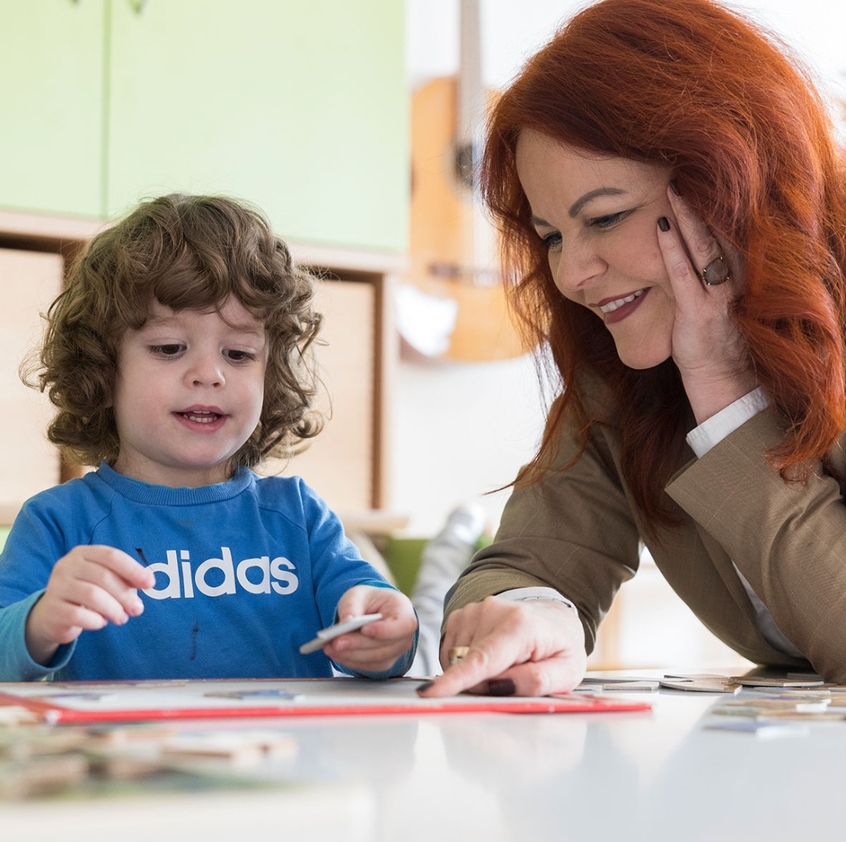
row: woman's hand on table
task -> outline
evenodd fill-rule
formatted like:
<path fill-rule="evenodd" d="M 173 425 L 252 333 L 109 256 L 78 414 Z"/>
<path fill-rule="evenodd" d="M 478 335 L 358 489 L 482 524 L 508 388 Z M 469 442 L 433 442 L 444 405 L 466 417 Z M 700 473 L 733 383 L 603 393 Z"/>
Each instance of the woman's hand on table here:
<path fill-rule="evenodd" d="M 463 691 L 492 695 L 538 696 L 570 691 L 581 682 L 586 668 L 586 657 L 583 627 L 575 611 L 562 603 L 551 600 L 514 601 L 491 595 L 480 602 L 469 604 L 449 615 L 440 652 L 445 672 L 417 689 L 420 696 L 429 698 L 455 695 Z M 461 661 L 449 665 L 449 651 L 456 647 L 467 647 Z"/>

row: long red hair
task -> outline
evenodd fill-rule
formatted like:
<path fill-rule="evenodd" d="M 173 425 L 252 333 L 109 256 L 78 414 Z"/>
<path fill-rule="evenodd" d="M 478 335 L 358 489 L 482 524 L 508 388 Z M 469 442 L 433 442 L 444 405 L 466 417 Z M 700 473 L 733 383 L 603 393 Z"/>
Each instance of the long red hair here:
<path fill-rule="evenodd" d="M 482 167 L 482 194 L 502 229 L 503 265 L 512 305 L 533 341 L 546 351 L 561 377 L 562 393 L 552 406 L 539 452 L 521 479 L 540 475 L 550 463 L 565 416 L 571 412 L 585 437 L 597 419 L 585 398 L 584 381 L 598 377 L 609 387 L 616 408 L 611 420 L 622 437 L 622 471 L 648 524 L 672 521 L 662 489 L 679 463 L 684 436 L 693 422 L 677 369 L 671 360 L 649 370 L 630 370 L 619 360 L 610 334 L 587 309 L 564 298 L 553 284 L 545 248 L 530 222 L 530 209 L 516 174 L 515 149 L 520 130 L 533 129 L 573 147 L 671 166 L 678 190 L 712 230 L 737 249 L 745 261 L 745 289 L 732 310 L 759 382 L 785 421 L 785 436 L 769 457 L 785 479 L 802 479 L 837 439 L 846 424 L 844 377 L 844 325 L 846 321 L 846 171 L 826 109 L 811 80 L 785 46 L 751 22 L 708 0 L 604 0 L 575 15 L 527 65 L 498 101 L 491 115 Z"/>

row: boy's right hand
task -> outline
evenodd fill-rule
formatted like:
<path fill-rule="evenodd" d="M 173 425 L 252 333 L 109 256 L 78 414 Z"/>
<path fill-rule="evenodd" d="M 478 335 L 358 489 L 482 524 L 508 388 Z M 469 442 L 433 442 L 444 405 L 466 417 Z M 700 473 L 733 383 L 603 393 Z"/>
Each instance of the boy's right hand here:
<path fill-rule="evenodd" d="M 27 618 L 25 634 L 26 645 L 33 660 L 43 665 L 48 664 L 60 645 L 72 642 L 85 630 L 99 630 L 110 622 L 120 625 L 143 612 L 143 604 L 136 591 L 154 586 L 156 575 L 126 553 L 113 547 L 98 545 L 82 545 L 76 547 L 56 562 L 44 593 L 34 605 Z"/>

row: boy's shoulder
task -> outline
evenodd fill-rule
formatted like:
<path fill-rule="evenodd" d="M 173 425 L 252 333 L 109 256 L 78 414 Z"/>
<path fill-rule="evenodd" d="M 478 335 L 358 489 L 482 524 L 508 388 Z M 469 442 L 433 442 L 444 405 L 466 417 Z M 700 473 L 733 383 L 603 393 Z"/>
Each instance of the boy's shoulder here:
<path fill-rule="evenodd" d="M 257 476 L 254 485 L 256 500 L 260 508 L 274 511 L 292 520 L 302 523 L 318 520 L 333 519 L 337 517 L 323 498 L 301 477 L 296 475 L 282 476 Z"/>
<path fill-rule="evenodd" d="M 29 498 L 21 508 L 21 512 L 43 516 L 60 516 L 66 512 L 78 515 L 93 509 L 102 511 L 108 508 L 110 493 L 108 487 L 96 479 L 96 472 L 92 471 L 41 491 Z"/>
<path fill-rule="evenodd" d="M 53 534 L 67 537 L 74 534 L 83 543 L 82 537 L 90 528 L 92 523 L 97 523 L 109 514 L 111 503 L 109 489 L 98 481 L 93 472 L 46 489 L 30 497 L 22 506 L 15 519 L 12 532 L 18 527 L 24 530 L 36 528 L 40 534 Z"/>
<path fill-rule="evenodd" d="M 92 503 L 99 499 L 104 500 L 109 494 L 107 487 L 96 480 L 96 471 L 92 471 L 38 492 L 27 500 L 23 507 L 43 509 L 62 508 L 87 502 Z"/>
<path fill-rule="evenodd" d="M 276 501 L 288 503 L 296 500 L 301 501 L 318 501 L 323 504 L 322 498 L 308 484 L 303 478 L 297 475 L 262 475 L 256 474 L 254 484 L 255 494 L 264 502 L 270 503 Z"/>

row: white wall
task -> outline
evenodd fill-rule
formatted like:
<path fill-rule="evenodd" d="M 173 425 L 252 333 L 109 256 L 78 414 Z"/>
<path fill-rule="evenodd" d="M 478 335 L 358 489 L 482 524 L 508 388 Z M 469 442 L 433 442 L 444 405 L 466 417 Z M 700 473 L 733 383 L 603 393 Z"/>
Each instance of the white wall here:
<path fill-rule="evenodd" d="M 392 408 L 392 441 L 391 508 L 410 516 L 409 535 L 429 535 L 435 532 L 454 505 L 511 481 L 520 465 L 530 458 L 538 441 L 543 415 L 533 364 L 528 357 L 505 362 L 460 364 L 433 364 L 402 360 L 394 387 L 395 404 Z M 825 86 L 846 101 L 846 3 L 841 0 L 750 0 L 732 4 L 781 33 L 823 77 Z M 506 85 L 526 58 L 547 40 L 559 23 L 584 4 L 575 0 L 481 0 L 482 64 L 484 82 L 492 88 Z M 458 63 L 458 0 L 407 0 L 407 69 L 410 88 L 436 76 L 456 74 Z M 493 526 L 497 524 L 507 493 L 481 499 Z"/>

